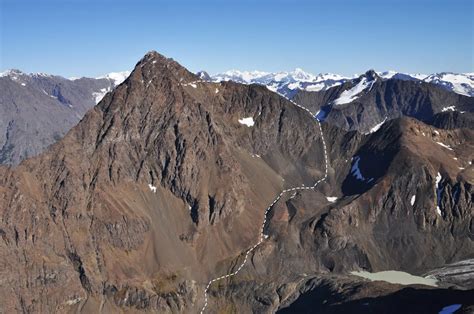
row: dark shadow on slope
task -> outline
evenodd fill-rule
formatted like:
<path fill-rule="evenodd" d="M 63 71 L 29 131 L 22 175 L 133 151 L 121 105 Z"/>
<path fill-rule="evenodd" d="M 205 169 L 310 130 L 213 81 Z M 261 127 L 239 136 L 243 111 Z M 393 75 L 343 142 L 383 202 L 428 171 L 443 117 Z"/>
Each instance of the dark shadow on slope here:
<path fill-rule="evenodd" d="M 394 156 L 393 152 L 387 151 L 381 151 L 376 153 L 370 152 L 362 152 L 353 157 L 350 170 L 342 184 L 342 191 L 344 195 L 351 195 L 364 193 L 368 190 L 375 184 L 377 180 L 385 174 Z"/>

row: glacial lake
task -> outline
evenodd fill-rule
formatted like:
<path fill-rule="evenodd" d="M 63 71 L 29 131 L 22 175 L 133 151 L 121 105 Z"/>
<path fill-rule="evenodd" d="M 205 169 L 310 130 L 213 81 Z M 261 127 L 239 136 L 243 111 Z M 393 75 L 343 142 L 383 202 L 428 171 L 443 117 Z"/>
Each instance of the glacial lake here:
<path fill-rule="evenodd" d="M 365 271 L 352 271 L 351 274 L 368 279 L 374 281 L 385 281 L 390 283 L 397 284 L 408 285 L 419 284 L 436 287 L 437 285 L 437 279 L 433 278 L 428 278 L 417 276 L 412 275 L 408 273 L 400 271 L 394 271 L 384 271 L 372 273 Z"/>

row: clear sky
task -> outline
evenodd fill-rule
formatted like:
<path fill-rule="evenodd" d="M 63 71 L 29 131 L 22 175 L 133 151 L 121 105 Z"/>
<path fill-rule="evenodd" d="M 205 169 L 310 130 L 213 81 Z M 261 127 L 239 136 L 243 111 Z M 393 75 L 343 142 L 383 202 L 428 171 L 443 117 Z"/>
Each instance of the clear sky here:
<path fill-rule="evenodd" d="M 95 76 L 109 72 L 131 69 L 148 50 L 155 50 L 178 61 L 192 71 L 207 70 L 210 74 L 230 69 L 276 71 L 300 68 L 313 73 L 330 72 L 348 75 L 363 72 L 368 69 L 429 73 L 445 71 L 462 72 L 474 72 L 474 0 L 328 0 L 324 1 L 200 0 L 193 1 L 91 0 L 0 0 L 0 71 L 14 67 L 27 72 L 43 72 L 67 76 Z"/>

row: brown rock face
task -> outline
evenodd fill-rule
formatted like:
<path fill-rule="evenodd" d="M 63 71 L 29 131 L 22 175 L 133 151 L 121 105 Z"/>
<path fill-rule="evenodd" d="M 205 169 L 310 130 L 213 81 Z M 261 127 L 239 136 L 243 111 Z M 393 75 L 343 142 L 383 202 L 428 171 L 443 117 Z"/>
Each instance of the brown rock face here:
<path fill-rule="evenodd" d="M 0 312 L 115 312 L 122 311 L 177 312 L 198 312 L 204 303 L 203 293 L 209 279 L 234 271 L 242 261 L 243 253 L 257 241 L 265 209 L 284 188 L 312 184 L 324 175 L 324 155 L 319 127 L 305 110 L 261 86 L 204 82 L 174 61 L 151 51 L 136 66 L 129 78 L 86 114 L 82 121 L 48 151 L 13 168 L 0 167 L 0 299 Z M 335 276 L 337 282 L 348 271 L 362 268 L 372 271 L 396 269 L 421 273 L 438 266 L 468 257 L 473 251 L 472 161 L 474 152 L 473 133 L 467 129 L 437 130 L 411 118 L 388 122 L 377 132 L 367 136 L 322 125 L 328 144 L 330 165 L 328 181 L 320 185 L 316 192 L 304 192 L 287 195 L 272 207 L 265 231 L 270 237 L 251 254 L 245 267 L 239 275 L 210 287 L 209 311 L 272 312 L 289 305 L 299 297 L 297 291 L 307 276 Z M 329 201 L 326 196 L 338 197 L 335 202 Z M 412 195 L 417 195 L 414 204 L 410 203 Z M 254 121 L 248 126 L 241 122 Z"/>
<path fill-rule="evenodd" d="M 258 233 L 264 208 L 286 183 L 310 181 L 321 175 L 323 156 L 317 127 L 306 113 L 281 97 L 259 86 L 245 86 L 233 83 L 217 84 L 203 82 L 172 60 L 153 52 L 148 54 L 139 62 L 127 81 L 110 94 L 59 142 L 44 154 L 24 162 L 15 169 L 1 168 L 1 227 L 3 240 L 0 251 L 4 265 L 2 295 L 12 294 L 9 287 L 14 286 L 13 297 L 6 298 L 2 309 L 49 312 L 76 306 L 85 309 L 100 305 L 113 309 L 117 306 L 167 310 L 192 308 L 203 283 L 215 270 L 215 263 L 237 255 L 252 244 Z M 256 124 L 250 128 L 237 120 L 252 117 Z"/>

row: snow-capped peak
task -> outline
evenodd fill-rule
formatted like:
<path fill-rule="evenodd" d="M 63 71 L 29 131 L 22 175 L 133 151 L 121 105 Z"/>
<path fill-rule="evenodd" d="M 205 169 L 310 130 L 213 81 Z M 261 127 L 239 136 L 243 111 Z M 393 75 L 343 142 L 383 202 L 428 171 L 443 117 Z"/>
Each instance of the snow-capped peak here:
<path fill-rule="evenodd" d="M 10 77 L 15 79 L 19 77 L 17 76 L 21 76 L 28 75 L 23 72 L 17 69 L 9 69 L 3 72 L 0 72 L 0 77 Z"/>
<path fill-rule="evenodd" d="M 462 95 L 469 96 L 474 96 L 474 77 L 473 73 L 459 73 L 459 74 L 448 72 L 439 73 L 430 75 L 423 79 L 423 81 L 434 84 L 438 85 L 444 88 L 455 92 Z"/>
<path fill-rule="evenodd" d="M 296 68 L 295 70 L 289 73 L 289 76 L 293 78 L 296 81 L 306 81 L 310 82 L 314 81 L 316 77 L 312 74 L 306 72 L 300 68 Z"/>

